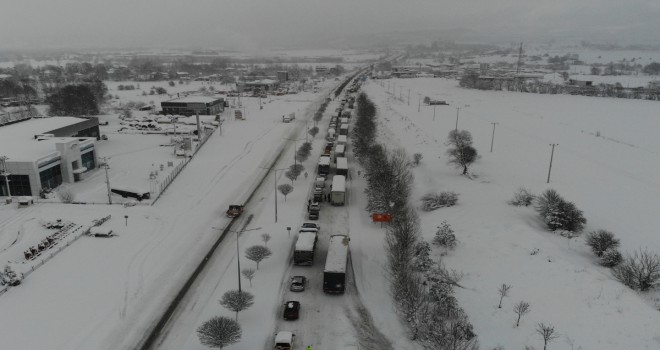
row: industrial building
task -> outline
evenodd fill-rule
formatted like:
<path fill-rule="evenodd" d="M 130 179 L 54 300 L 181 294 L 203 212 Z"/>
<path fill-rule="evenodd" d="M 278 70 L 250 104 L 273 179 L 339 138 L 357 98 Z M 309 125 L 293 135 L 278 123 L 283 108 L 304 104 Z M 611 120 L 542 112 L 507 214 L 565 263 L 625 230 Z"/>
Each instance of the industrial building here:
<path fill-rule="evenodd" d="M 188 96 L 161 102 L 162 114 L 177 115 L 184 115 L 188 116 L 197 114 L 204 115 L 214 115 L 222 113 L 224 109 L 224 99 L 206 96 Z"/>
<path fill-rule="evenodd" d="M 95 145 L 99 136 L 98 119 L 94 118 L 87 119 L 71 117 L 50 117 L 52 118 L 32 119 L 0 127 L 0 196 L 37 196 L 43 188 L 53 189 L 64 183 L 74 183 L 84 178 L 85 174 L 96 168 L 98 163 Z M 11 194 L 7 189 L 7 182 L 9 186 Z"/>

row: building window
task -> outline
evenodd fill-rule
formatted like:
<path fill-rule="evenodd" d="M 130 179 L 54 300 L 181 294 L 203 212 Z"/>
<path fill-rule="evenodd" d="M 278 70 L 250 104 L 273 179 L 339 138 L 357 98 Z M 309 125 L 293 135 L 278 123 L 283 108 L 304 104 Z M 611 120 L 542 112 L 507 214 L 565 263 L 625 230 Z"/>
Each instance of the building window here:
<path fill-rule="evenodd" d="M 31 196 L 32 194 L 30 184 L 29 175 L 10 175 L 9 178 L 10 183 L 9 184 L 12 196 Z M 6 190 L 4 177 L 2 177 L 0 187 L 0 195 L 7 196 L 8 194 Z"/>
<path fill-rule="evenodd" d="M 95 162 L 94 153 L 95 152 L 91 151 L 81 155 L 82 166 L 88 169 L 88 171 L 91 170 L 95 169 L 96 165 Z"/>
<path fill-rule="evenodd" d="M 39 174 L 42 188 L 48 188 L 53 189 L 59 186 L 62 182 L 61 168 L 59 165 L 42 171 Z"/>

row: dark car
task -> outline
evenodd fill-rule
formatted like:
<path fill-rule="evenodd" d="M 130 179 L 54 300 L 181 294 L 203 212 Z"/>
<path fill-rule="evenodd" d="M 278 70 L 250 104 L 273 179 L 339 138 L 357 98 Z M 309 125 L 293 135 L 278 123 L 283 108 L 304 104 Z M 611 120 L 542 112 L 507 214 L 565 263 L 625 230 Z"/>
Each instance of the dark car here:
<path fill-rule="evenodd" d="M 299 318 L 300 302 L 296 301 L 288 301 L 284 304 L 284 308 L 283 317 L 286 320 L 295 320 Z"/>
<path fill-rule="evenodd" d="M 290 289 L 290 291 L 299 292 L 305 291 L 306 277 L 302 276 L 295 276 L 291 278 Z"/>

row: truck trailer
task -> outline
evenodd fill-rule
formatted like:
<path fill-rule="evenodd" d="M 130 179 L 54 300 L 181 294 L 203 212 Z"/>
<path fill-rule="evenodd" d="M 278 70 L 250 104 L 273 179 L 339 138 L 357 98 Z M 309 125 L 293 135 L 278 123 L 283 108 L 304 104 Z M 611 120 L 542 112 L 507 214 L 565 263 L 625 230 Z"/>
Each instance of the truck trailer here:
<path fill-rule="evenodd" d="M 323 291 L 326 293 L 340 294 L 344 293 L 346 285 L 346 277 L 349 249 L 349 245 L 350 238 L 346 235 L 337 234 L 331 236 L 324 270 Z"/>
<path fill-rule="evenodd" d="M 335 206 L 342 206 L 345 204 L 346 190 L 345 175 L 335 175 L 333 178 L 331 190 L 331 204 Z"/>

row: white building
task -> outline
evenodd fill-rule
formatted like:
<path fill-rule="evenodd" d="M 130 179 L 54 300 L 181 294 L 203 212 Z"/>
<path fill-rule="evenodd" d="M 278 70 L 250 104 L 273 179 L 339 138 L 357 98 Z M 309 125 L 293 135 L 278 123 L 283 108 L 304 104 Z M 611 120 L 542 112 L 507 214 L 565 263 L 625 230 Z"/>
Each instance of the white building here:
<path fill-rule="evenodd" d="M 98 120 L 69 117 L 51 117 L 53 118 L 33 119 L 0 127 L 0 158 L 6 157 L 4 162 L 5 170 L 0 163 L 0 173 L 8 172 L 9 186 L 12 196 L 38 196 L 42 188 L 54 189 L 63 183 L 73 183 L 81 180 L 86 173 L 96 168 L 97 160 L 95 145 L 97 138 L 92 136 L 98 135 Z M 8 196 L 5 176 L 0 176 L 0 196 Z M 93 137 L 76 136 L 72 135 L 84 135 Z"/>

